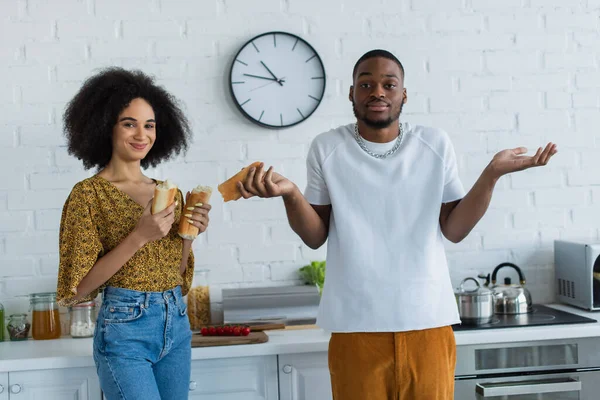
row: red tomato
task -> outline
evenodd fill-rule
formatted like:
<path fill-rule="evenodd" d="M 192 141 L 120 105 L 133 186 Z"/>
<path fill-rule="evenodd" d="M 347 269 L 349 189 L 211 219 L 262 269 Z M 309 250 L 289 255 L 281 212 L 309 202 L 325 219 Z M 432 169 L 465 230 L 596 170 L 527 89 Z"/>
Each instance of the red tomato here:
<path fill-rule="evenodd" d="M 241 330 L 241 335 L 244 336 L 248 336 L 250 334 L 251 330 L 249 327 L 243 327 Z"/>
<path fill-rule="evenodd" d="M 233 329 L 233 335 L 238 336 L 240 336 L 241 332 L 241 328 L 239 326 L 235 326 Z"/>
<path fill-rule="evenodd" d="M 216 333 L 218 336 L 222 336 L 224 333 L 224 331 L 222 327 L 218 327 L 217 329 L 216 327 Z"/>
<path fill-rule="evenodd" d="M 207 336 L 209 332 L 208 328 L 207 327 L 203 327 L 201 330 L 201 334 L 204 336 Z"/>
<path fill-rule="evenodd" d="M 212 336 L 216 335 L 216 329 L 215 327 L 211 327 L 209 328 L 208 329 L 208 335 Z"/>

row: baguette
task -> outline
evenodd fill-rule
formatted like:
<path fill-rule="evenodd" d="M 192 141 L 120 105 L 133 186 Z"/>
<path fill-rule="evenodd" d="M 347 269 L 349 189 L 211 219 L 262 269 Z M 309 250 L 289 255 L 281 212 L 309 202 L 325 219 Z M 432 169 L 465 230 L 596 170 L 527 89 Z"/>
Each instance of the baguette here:
<path fill-rule="evenodd" d="M 237 186 L 237 182 L 241 182 L 245 181 L 249 172 L 252 167 L 258 167 L 262 162 L 255 162 L 244 168 L 239 172 L 224 182 L 218 185 L 218 189 L 221 194 L 225 203 L 232 200 L 237 200 L 241 198 L 242 194 Z"/>
<path fill-rule="evenodd" d="M 181 214 L 178 235 L 184 239 L 192 240 L 196 238 L 199 232 L 198 228 L 188 222 L 189 218 L 184 215 L 189 212 L 188 208 L 194 207 L 198 203 L 208 204 L 212 193 L 212 188 L 208 186 L 202 186 L 200 185 L 192 190 L 184 206 L 184 208 Z"/>
<path fill-rule="evenodd" d="M 178 191 L 178 187 L 167 179 L 163 182 L 157 185 L 155 189 L 153 201 L 151 209 L 151 213 L 155 214 L 165 209 L 171 205 L 175 201 L 175 197 Z"/>

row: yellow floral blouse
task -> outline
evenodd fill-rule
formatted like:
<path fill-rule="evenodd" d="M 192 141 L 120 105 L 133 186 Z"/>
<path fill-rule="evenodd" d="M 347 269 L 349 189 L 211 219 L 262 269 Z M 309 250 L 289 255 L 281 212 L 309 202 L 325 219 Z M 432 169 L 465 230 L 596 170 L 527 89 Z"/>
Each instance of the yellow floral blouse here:
<path fill-rule="evenodd" d="M 99 258 L 113 249 L 134 229 L 143 212 L 144 208 L 129 196 L 107 180 L 97 175 L 75 184 L 63 208 L 60 226 L 59 248 L 60 256 L 57 289 L 59 304 L 66 306 L 76 303 L 73 299 L 77 287 L 83 278 L 91 269 Z M 182 255 L 183 240 L 177 234 L 179 219 L 184 203 L 182 194 L 179 190 L 176 199 L 179 203 L 175 211 L 175 221 L 169 234 L 163 238 L 146 244 L 113 276 L 102 286 L 78 302 L 91 301 L 106 285 L 140 291 L 164 291 L 180 285 L 184 296 L 189 290 L 194 272 L 194 256 L 191 251 L 184 277 L 179 272 Z"/>

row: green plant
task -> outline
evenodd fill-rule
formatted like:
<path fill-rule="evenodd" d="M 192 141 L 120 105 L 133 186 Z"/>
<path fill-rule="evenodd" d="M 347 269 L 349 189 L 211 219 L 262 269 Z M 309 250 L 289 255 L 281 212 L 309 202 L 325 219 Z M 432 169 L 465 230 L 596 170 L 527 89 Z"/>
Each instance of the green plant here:
<path fill-rule="evenodd" d="M 314 284 L 319 288 L 319 292 L 322 293 L 324 282 L 325 277 L 326 261 L 312 261 L 310 264 L 306 265 L 299 269 L 299 272 L 302 279 L 309 284 Z"/>

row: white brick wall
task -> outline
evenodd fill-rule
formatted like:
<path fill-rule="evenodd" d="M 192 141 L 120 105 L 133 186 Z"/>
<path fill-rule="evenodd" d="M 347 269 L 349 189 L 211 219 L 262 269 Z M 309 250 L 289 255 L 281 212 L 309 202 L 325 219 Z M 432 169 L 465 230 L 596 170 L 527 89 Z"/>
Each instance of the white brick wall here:
<path fill-rule="evenodd" d="M 446 245 L 454 285 L 464 277 L 491 271 L 500 261 L 515 261 L 523 266 L 536 302 L 553 300 L 552 242 L 556 237 L 586 240 L 600 240 L 596 221 L 600 220 L 600 142 L 597 131 L 600 120 L 600 75 L 597 64 L 599 1 L 571 2 L 552 0 L 469 0 L 371 1 L 368 8 L 360 0 L 208 0 L 200 2 L 191 0 L 0 0 L 0 216 L 0 300 L 11 307 L 23 308 L 13 296 L 52 289 L 56 278 L 58 227 L 61 208 L 73 184 L 94 172 L 82 170 L 80 162 L 67 154 L 61 126 L 62 110 L 83 80 L 99 67 L 115 65 L 146 70 L 182 100 L 193 124 L 195 140 L 188 153 L 149 172 L 159 178 L 171 177 L 185 190 L 199 183 L 215 185 L 251 161 L 261 160 L 292 178 L 302 189 L 306 183 L 304 158 L 312 139 L 321 132 L 353 119 L 347 93 L 353 62 L 366 51 L 378 47 L 390 49 L 405 63 L 409 102 L 405 108 L 405 119 L 444 128 L 453 139 L 464 184 L 470 186 L 496 151 L 525 144 L 532 151 L 549 139 L 558 142 L 560 152 L 550 167 L 504 177 L 499 183 L 488 214 L 463 243 Z M 226 76 L 233 53 L 251 36 L 270 30 L 290 31 L 305 38 L 321 53 L 329 79 L 323 103 L 309 121 L 284 131 L 267 130 L 248 123 L 234 108 L 226 88 Z M 288 227 L 281 200 L 256 200 L 224 204 L 215 190 L 210 231 L 195 244 L 197 268 L 209 268 L 215 288 L 297 283 L 297 269 L 311 260 L 325 258 L 325 248 L 310 251 Z"/>

